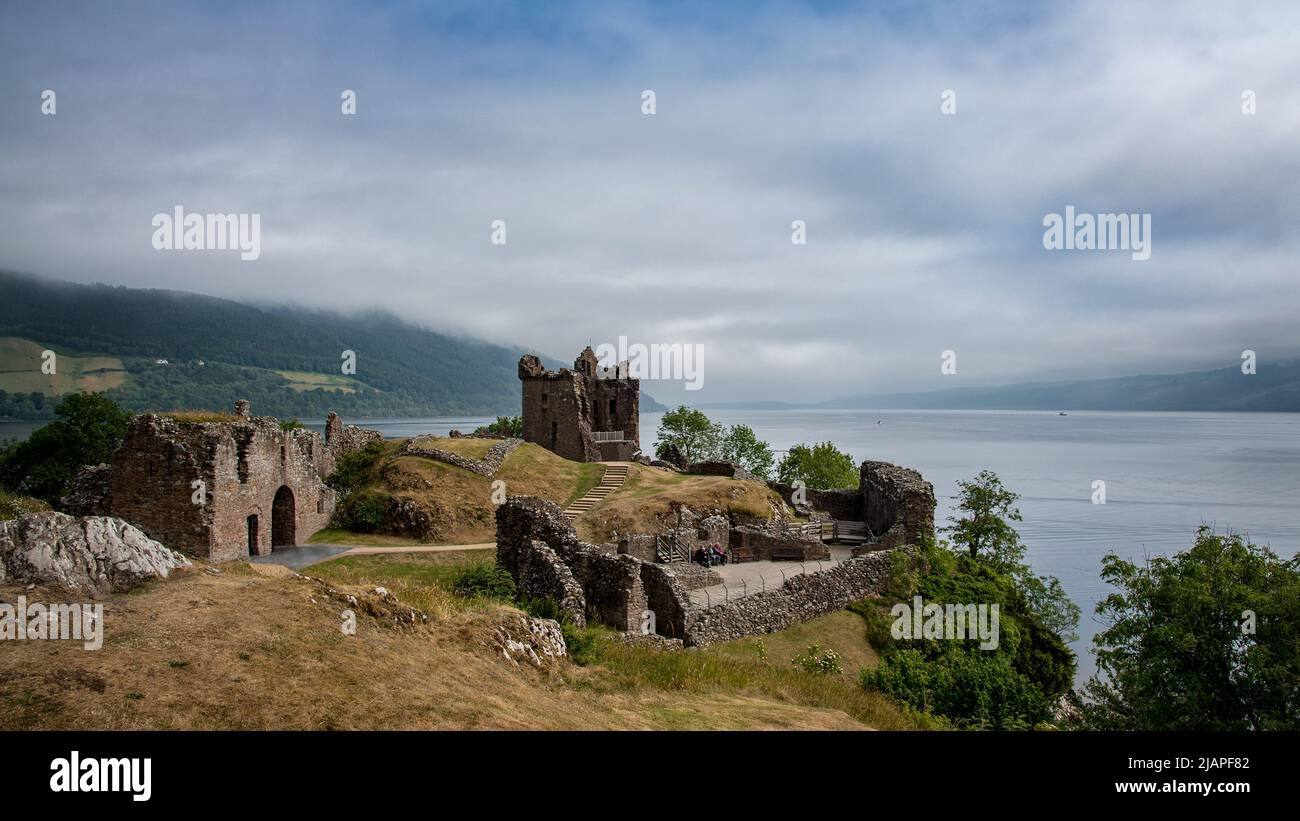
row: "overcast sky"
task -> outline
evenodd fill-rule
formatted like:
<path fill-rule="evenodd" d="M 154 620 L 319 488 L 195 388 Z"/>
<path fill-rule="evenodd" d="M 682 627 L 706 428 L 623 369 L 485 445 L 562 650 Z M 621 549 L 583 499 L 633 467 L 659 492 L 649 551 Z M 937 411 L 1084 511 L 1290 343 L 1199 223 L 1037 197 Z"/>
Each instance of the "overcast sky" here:
<path fill-rule="evenodd" d="M 1150 3 L 762 4 L 743 9 L 712 4 L 276 4 L 5 4 L 0 11 L 0 266 L 68 280 L 182 289 L 238 299 L 351 309 L 381 307 L 429 327 L 537 349 L 569 361 L 583 345 L 617 340 L 704 345 L 705 390 L 688 394 L 663 384 L 646 389 L 668 400 L 786 399 L 1233 366 L 1248 347 L 1264 362 L 1300 354 L 1300 186 L 1300 3 Z M 190 211 L 260 213 L 262 257 L 243 262 L 235 252 L 154 251 L 152 216 L 180 204 Z M 1043 217 L 1070 205 L 1082 212 L 1150 213 L 1153 253 L 1143 262 L 1122 251 L 1045 251 Z M 341 114 L 342 90 L 357 91 L 357 115 Z M 941 375 L 941 351 L 957 352 L 957 374 Z M 56 91 L 57 114 L 41 115 L 42 90 Z M 506 221 L 507 245 L 490 243 L 492 221 Z M 807 223 L 807 245 L 791 244 L 792 221 Z M 642 90 L 655 91 L 656 114 L 642 114 Z M 955 91 L 956 115 L 941 112 L 944 90 Z M 1243 91 L 1254 91 L 1257 114 L 1243 114 Z"/>

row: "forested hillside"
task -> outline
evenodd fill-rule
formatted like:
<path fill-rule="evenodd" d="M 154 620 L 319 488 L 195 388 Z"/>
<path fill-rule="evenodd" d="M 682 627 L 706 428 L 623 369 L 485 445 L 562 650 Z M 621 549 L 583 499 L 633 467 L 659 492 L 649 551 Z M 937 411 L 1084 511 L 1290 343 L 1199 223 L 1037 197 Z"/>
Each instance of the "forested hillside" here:
<path fill-rule="evenodd" d="M 319 416 L 332 409 L 354 416 L 518 413 L 520 391 L 515 364 L 523 351 L 433 332 L 380 313 L 352 316 L 287 307 L 261 308 L 192 293 L 54 282 L 0 271 L 0 336 L 30 340 L 64 355 L 119 357 L 128 377 L 108 394 L 129 409 L 226 408 L 237 398 L 251 399 L 255 412 L 283 416 Z M 45 417 L 51 403 L 34 401 L 27 384 L 14 382 L 0 399 L 0 415 Z M 341 373 L 343 351 L 356 352 L 356 374 L 345 376 Z M 17 380 L 20 369 L 7 362 L 1 369 L 10 380 Z"/>

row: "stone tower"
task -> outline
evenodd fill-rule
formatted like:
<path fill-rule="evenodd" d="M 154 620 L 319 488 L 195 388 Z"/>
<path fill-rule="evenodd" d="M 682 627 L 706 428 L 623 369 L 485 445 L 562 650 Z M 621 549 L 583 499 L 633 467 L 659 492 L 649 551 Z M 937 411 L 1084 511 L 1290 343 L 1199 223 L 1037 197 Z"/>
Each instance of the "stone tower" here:
<path fill-rule="evenodd" d="M 518 371 L 522 386 L 523 438 L 570 460 L 587 462 L 600 461 L 628 461 L 639 449 L 639 380 L 626 377 L 626 367 L 601 369 L 592 348 L 588 347 L 576 359 L 572 370 L 546 371 L 537 356 L 525 355 L 519 360 Z"/>

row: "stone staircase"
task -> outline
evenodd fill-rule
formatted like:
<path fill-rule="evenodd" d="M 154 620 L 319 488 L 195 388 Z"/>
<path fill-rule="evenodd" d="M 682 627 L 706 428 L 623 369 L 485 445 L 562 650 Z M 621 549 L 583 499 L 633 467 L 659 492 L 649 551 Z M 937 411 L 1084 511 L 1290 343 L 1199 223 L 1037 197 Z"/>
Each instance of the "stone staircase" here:
<path fill-rule="evenodd" d="M 628 475 L 629 468 L 628 464 L 610 463 L 605 463 L 605 471 L 600 482 L 582 497 L 575 501 L 562 513 L 570 519 L 575 519 L 582 514 L 590 510 L 612 492 L 622 486 Z"/>

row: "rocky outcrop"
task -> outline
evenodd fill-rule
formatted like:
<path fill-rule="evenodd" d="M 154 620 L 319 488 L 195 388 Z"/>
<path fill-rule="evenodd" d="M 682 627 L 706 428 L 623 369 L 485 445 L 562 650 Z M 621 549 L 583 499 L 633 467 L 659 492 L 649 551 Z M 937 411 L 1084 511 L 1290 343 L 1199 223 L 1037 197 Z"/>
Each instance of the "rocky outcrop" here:
<path fill-rule="evenodd" d="M 112 468 L 107 463 L 83 467 L 73 479 L 69 486 L 68 491 L 60 500 L 60 506 L 63 512 L 76 516 L 106 516 L 111 514 L 111 490 Z"/>
<path fill-rule="evenodd" d="M 172 570 L 190 566 L 189 560 L 148 537 L 139 529 L 120 519 L 100 516 L 77 517 L 58 512 L 43 512 L 0 523 L 0 582 L 53 584 L 90 595 L 125 592 L 150 579 L 168 577 Z"/>
<path fill-rule="evenodd" d="M 402 456 L 415 456 L 432 459 L 464 469 L 489 478 L 493 477 L 500 468 L 506 457 L 525 442 L 521 438 L 507 438 L 501 440 L 492 446 L 481 460 L 472 459 L 431 446 L 419 439 L 408 439 L 398 453 Z"/>
<path fill-rule="evenodd" d="M 548 663 L 566 657 L 567 650 L 560 624 L 554 620 L 520 616 L 508 618 L 497 626 L 494 635 L 497 649 L 506 659 L 518 664 L 522 662 L 537 667 L 543 667 Z"/>

